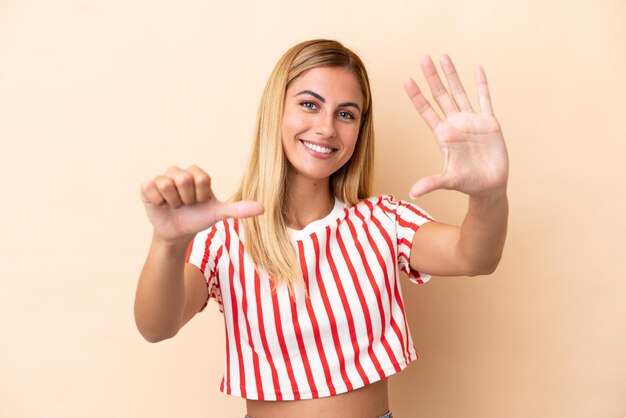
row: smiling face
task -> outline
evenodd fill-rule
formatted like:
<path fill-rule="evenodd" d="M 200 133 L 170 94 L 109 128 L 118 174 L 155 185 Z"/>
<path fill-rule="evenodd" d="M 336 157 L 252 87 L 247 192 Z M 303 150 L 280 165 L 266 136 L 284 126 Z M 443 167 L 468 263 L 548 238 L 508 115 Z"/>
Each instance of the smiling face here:
<path fill-rule="evenodd" d="M 284 110 L 281 129 L 283 151 L 289 163 L 289 179 L 295 174 L 314 180 L 326 180 L 346 163 L 353 154 L 358 137 L 364 98 L 357 78 L 349 69 L 342 67 L 319 67 L 307 71 L 291 83 L 286 92 Z"/>

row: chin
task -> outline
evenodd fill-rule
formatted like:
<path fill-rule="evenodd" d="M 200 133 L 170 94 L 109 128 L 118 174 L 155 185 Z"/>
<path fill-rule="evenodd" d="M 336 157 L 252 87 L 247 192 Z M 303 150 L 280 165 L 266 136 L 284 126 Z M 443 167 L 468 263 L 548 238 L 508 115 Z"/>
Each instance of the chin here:
<path fill-rule="evenodd" d="M 329 169 L 324 170 L 319 167 L 298 167 L 290 166 L 294 173 L 300 176 L 314 180 L 320 181 L 324 181 L 329 179 L 331 175 L 338 171 L 338 169 L 334 170 L 327 170 Z"/>

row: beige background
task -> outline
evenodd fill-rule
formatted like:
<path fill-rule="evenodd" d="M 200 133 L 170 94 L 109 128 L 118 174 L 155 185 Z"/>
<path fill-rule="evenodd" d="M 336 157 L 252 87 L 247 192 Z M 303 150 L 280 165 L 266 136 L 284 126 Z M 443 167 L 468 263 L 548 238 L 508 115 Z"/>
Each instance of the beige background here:
<path fill-rule="evenodd" d="M 0 165 L 1 171 L 0 416 L 50 418 L 96 417 L 242 417 L 245 401 L 218 393 L 224 357 L 223 321 L 214 303 L 175 338 L 152 346 L 135 329 L 132 310 L 136 281 L 148 248 L 151 230 L 139 198 L 139 185 L 172 165 L 200 164 L 212 175 L 218 196 L 226 197 L 235 190 L 246 161 L 258 99 L 274 62 L 292 44 L 313 37 L 335 37 L 360 53 L 369 67 L 375 98 L 377 193 L 392 193 L 407 200 L 409 188 L 420 176 L 440 171 L 442 161 L 432 136 L 404 96 L 400 79 L 410 73 L 424 85 L 418 66 L 419 53 L 452 55 L 473 98 L 472 67 L 483 64 L 491 85 L 495 110 L 504 130 L 511 157 L 510 196 L 510 230 L 504 257 L 494 276 L 474 278 L 437 278 L 418 288 L 402 278 L 410 323 L 420 359 L 390 381 L 393 416 L 439 418 L 626 417 L 625 191 L 626 3 L 622 0 L 551 0 L 399 1 L 364 3 L 356 0 L 303 2 L 109 1 L 66 0 L 57 2 L 4 0 L 0 4 Z M 461 222 L 467 200 L 461 195 L 440 190 L 417 201 L 444 222 Z"/>

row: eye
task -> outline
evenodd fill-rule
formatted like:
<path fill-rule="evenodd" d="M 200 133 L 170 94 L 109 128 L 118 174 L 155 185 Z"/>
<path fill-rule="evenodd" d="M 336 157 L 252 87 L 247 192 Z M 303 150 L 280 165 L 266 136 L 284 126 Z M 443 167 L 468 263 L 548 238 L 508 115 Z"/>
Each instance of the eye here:
<path fill-rule="evenodd" d="M 304 107 L 304 108 L 309 110 L 313 110 L 317 109 L 317 105 L 314 103 L 309 101 L 305 101 L 300 103 L 300 106 Z"/>
<path fill-rule="evenodd" d="M 349 120 L 353 120 L 355 119 L 353 115 L 350 113 L 346 111 L 341 111 L 337 113 L 340 118 L 348 119 Z"/>

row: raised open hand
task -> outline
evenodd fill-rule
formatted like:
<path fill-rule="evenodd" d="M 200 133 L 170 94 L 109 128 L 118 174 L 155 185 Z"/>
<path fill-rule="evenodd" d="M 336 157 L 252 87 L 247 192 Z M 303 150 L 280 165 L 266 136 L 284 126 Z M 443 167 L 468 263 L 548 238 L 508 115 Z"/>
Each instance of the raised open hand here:
<path fill-rule="evenodd" d="M 403 84 L 416 109 L 433 132 L 446 161 L 441 174 L 424 177 L 412 186 L 409 194 L 414 198 L 437 189 L 447 189 L 456 190 L 472 196 L 484 196 L 494 191 L 503 190 L 506 186 L 508 178 L 508 157 L 500 126 L 493 114 L 486 77 L 482 67 L 476 67 L 475 74 L 480 112 L 475 112 L 461 83 L 454 65 L 448 55 L 442 55 L 440 62 L 446 77 L 450 91 L 444 86 L 430 57 L 424 56 L 420 61 L 421 67 L 435 100 L 444 114 L 444 120 L 439 116 L 425 97 L 413 79 L 407 78 Z"/>
<path fill-rule="evenodd" d="M 192 166 L 184 170 L 174 166 L 168 169 L 165 174 L 143 183 L 141 187 L 141 196 L 148 216 L 155 229 L 155 233 L 164 241 L 173 242 L 194 238 L 195 234 L 226 218 L 233 217 L 241 218 L 255 216 L 262 214 L 264 210 L 263 206 L 256 202 L 243 201 L 237 202 L 221 202 L 215 196 L 211 188 L 210 177 L 203 170 L 196 166 Z"/>

